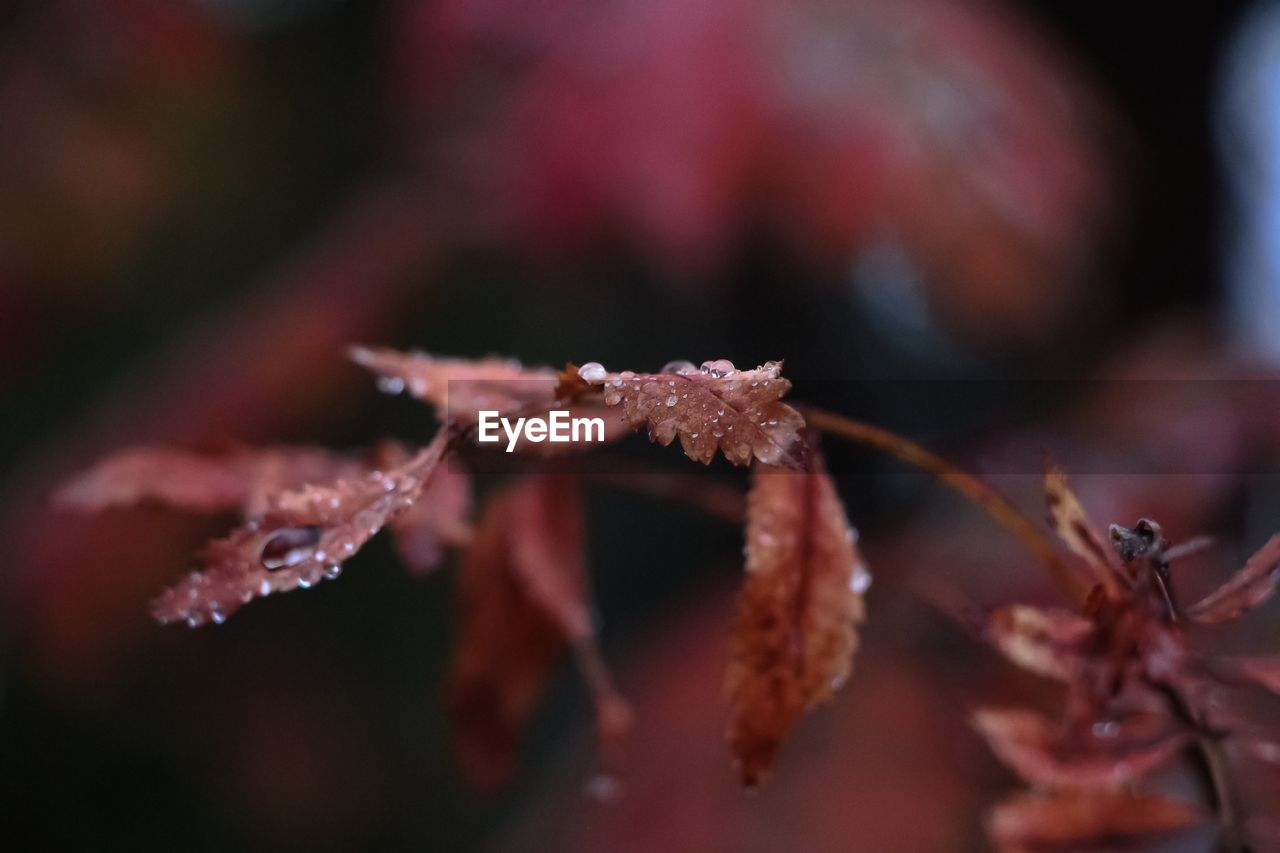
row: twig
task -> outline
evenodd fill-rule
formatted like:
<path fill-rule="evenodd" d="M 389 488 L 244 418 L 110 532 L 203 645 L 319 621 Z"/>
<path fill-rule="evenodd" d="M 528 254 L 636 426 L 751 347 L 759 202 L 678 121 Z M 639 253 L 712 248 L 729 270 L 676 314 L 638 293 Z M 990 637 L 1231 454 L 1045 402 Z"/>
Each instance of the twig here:
<path fill-rule="evenodd" d="M 1064 560 L 1056 544 L 1009 500 L 982 481 L 914 442 L 882 428 L 817 408 L 804 407 L 804 414 L 809 425 L 821 431 L 881 450 L 930 474 L 947 486 L 976 504 L 1020 541 L 1044 563 L 1054 581 L 1075 601 L 1082 602 L 1088 594 L 1089 585 L 1077 570 Z"/>

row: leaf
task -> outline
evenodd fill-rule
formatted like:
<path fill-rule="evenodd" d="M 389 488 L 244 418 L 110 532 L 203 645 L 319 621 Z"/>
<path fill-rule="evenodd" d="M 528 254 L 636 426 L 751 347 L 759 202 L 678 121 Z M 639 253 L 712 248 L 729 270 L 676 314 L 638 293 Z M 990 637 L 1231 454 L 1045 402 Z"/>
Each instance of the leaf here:
<path fill-rule="evenodd" d="M 1043 609 L 1025 605 L 1010 605 L 998 609 L 991 616 L 986 629 L 986 637 L 1007 659 L 1029 671 L 1042 676 L 1064 681 L 1069 680 L 1076 671 L 1080 658 L 1081 646 L 1094 632 L 1093 624 L 1087 619 L 1067 611 Z"/>
<path fill-rule="evenodd" d="M 456 432 L 451 428 L 441 429 L 431 443 L 403 465 L 387 472 L 372 472 L 357 480 L 341 480 L 331 486 L 309 486 L 274 497 L 262 519 L 253 519 L 224 538 L 211 541 L 204 555 L 205 569 L 193 572 L 152 602 L 153 615 L 162 623 L 185 621 L 193 627 L 211 622 L 220 623 L 252 598 L 309 586 L 339 574 L 343 563 L 390 520 L 409 509 L 422 494 Z"/>
<path fill-rule="evenodd" d="M 439 357 L 417 352 L 405 353 L 390 349 L 357 347 L 349 349 L 352 360 L 378 375 L 380 388 L 392 394 L 406 391 L 415 398 L 432 405 L 440 416 L 465 424 L 475 424 L 480 410 L 493 410 L 506 413 L 544 404 L 549 406 L 556 400 L 557 372 L 546 368 L 526 368 L 516 360 L 493 358 L 474 360 Z"/>
<path fill-rule="evenodd" d="M 1229 681 L 1250 683 L 1258 685 L 1272 692 L 1280 694 L 1280 657 L 1235 657 L 1213 659 L 1209 663 L 1215 674 Z"/>
<path fill-rule="evenodd" d="M 1188 608 L 1186 612 L 1193 620 L 1206 624 L 1220 624 L 1234 620 L 1247 611 L 1266 601 L 1275 591 L 1280 578 L 1280 534 L 1271 537 L 1246 563 L 1235 575 L 1210 595 Z"/>
<path fill-rule="evenodd" d="M 667 446 L 678 436 L 685 453 L 692 459 L 708 464 L 719 449 L 732 464 L 747 465 L 753 457 L 764 464 L 803 469 L 806 446 L 799 436 L 805 421 L 798 411 L 779 400 L 792 386 L 781 374 L 781 362 L 772 361 L 752 370 L 737 370 L 727 361 L 706 362 L 700 370 L 687 363 L 676 363 L 656 374 L 638 374 L 628 371 L 612 375 L 597 364 L 584 365 L 579 372 L 584 382 L 602 387 L 605 405 L 622 406 L 626 422 L 634 429 L 647 424 L 650 439 Z"/>
<path fill-rule="evenodd" d="M 1046 470 L 1044 487 L 1050 522 L 1069 549 L 1083 559 L 1093 572 L 1095 580 L 1112 593 L 1118 591 L 1116 580 L 1119 570 L 1115 562 L 1114 552 L 1092 524 L 1069 483 L 1066 474 L 1056 465 L 1050 464 Z"/>
<path fill-rule="evenodd" d="M 308 482 L 322 482 L 357 475 L 367 466 L 355 459 L 316 448 L 288 448 L 238 449 L 219 455 L 201 454 L 170 448 L 142 447 L 115 453 L 61 487 L 54 495 L 54 501 L 64 508 L 86 511 L 153 503 L 204 512 L 240 510 L 251 514 L 251 504 L 272 492 L 300 486 Z"/>
<path fill-rule="evenodd" d="M 804 713 L 825 700 L 847 679 L 858 640 L 855 628 L 864 618 L 863 594 L 870 580 L 855 544 L 856 537 L 833 484 L 815 454 L 815 471 L 806 473 L 756 464 L 748 501 L 746 532 L 746 574 L 732 634 L 726 690 L 730 704 L 728 738 L 744 785 L 756 786 L 770 773 L 780 743 Z"/>
<path fill-rule="evenodd" d="M 409 462 L 411 451 L 396 442 L 382 442 L 369 458 L 310 447 L 239 448 L 216 456 L 164 448 L 137 448 L 113 455 L 62 487 L 53 499 L 66 508 L 87 511 L 152 502 L 200 512 L 238 511 L 249 521 L 270 512 L 272 496 L 307 485 L 357 480 L 375 470 L 392 469 Z M 393 520 L 397 549 L 410 572 L 425 573 L 441 562 L 443 547 L 465 544 L 470 538 L 470 483 L 466 473 L 445 468 L 436 473 L 410 509 Z"/>
<path fill-rule="evenodd" d="M 988 834 L 999 851 L 1024 851 L 1044 847 L 1075 850 L 1086 844 L 1172 832 L 1196 826 L 1208 819 L 1203 811 L 1188 803 L 1155 795 L 1114 790 L 1103 791 L 1016 795 L 993 807 L 987 822 Z"/>
<path fill-rule="evenodd" d="M 1060 788 L 1112 788 L 1136 781 L 1167 763 L 1177 755 L 1185 742 L 1185 736 L 1171 734 L 1161 725 L 1153 730 L 1151 717 L 1140 717 L 1135 720 L 1100 722 L 1082 733 L 1068 735 L 1061 727 L 1037 712 L 1025 709 L 1000 709 L 986 708 L 974 712 L 973 724 L 986 740 L 997 757 L 1025 781 L 1033 785 Z"/>
<path fill-rule="evenodd" d="M 457 727 L 458 756 L 465 774 L 483 788 L 500 785 L 510 778 L 522 733 L 545 688 L 556 661 L 566 648 L 572 649 L 595 700 L 602 761 L 609 764 L 631 725 L 631 709 L 617 692 L 599 654 L 588 600 L 584 562 L 580 489 L 576 478 L 563 475 L 539 475 L 511 487 L 491 500 L 478 527 L 475 542 L 464 560 L 460 582 L 461 625 L 449 692 L 450 704 Z"/>

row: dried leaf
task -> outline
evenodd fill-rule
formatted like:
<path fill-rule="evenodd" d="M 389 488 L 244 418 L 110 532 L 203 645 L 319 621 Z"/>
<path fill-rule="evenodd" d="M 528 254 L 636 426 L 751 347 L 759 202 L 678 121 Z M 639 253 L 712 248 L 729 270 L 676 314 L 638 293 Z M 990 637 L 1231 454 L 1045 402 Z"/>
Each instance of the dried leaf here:
<path fill-rule="evenodd" d="M 1025 605 L 1011 605 L 997 609 L 991 616 L 986 629 L 986 638 L 1012 662 L 1035 674 L 1063 681 L 1070 679 L 1076 670 L 1079 663 L 1081 645 L 1092 635 L 1094 629 L 1091 621 L 1067 611 L 1043 609 Z"/>
<path fill-rule="evenodd" d="M 1090 521 L 1061 468 L 1050 464 L 1046 471 L 1044 489 L 1049 512 L 1049 519 L 1059 536 L 1072 552 L 1081 557 L 1091 569 L 1096 582 L 1113 592 L 1117 590 L 1116 577 L 1119 570 L 1114 552 Z"/>
<path fill-rule="evenodd" d="M 608 373 L 597 364 L 584 365 L 579 372 L 586 383 L 603 387 L 603 401 L 610 406 L 622 405 L 626 422 L 635 429 L 647 424 L 650 439 L 668 446 L 678 435 L 685 453 L 693 460 L 709 463 L 718 449 L 734 464 L 747 465 L 753 457 L 765 464 L 802 469 L 806 447 L 799 434 L 805 423 L 801 414 L 780 400 L 791 387 L 790 382 L 781 376 L 781 362 L 769 362 L 752 370 L 736 370 L 729 361 L 706 362 L 700 370 L 687 363 L 673 364 L 659 374 Z"/>
<path fill-rule="evenodd" d="M 748 504 L 746 534 L 746 574 L 731 640 L 731 657 L 726 677 L 726 692 L 731 704 L 728 737 L 744 785 L 756 786 L 770 773 L 779 744 L 805 712 L 828 698 L 848 677 L 857 643 L 856 627 L 864 618 L 863 594 L 870 580 L 854 542 L 856 538 L 834 486 L 815 454 L 815 471 L 807 473 L 756 464 Z"/>
<path fill-rule="evenodd" d="M 1234 620 L 1250 609 L 1266 601 L 1275 591 L 1280 579 L 1280 534 L 1275 534 L 1261 547 L 1232 578 L 1204 599 L 1188 608 L 1186 612 L 1192 619 L 1205 624 L 1219 624 Z"/>
<path fill-rule="evenodd" d="M 596 701 L 598 732 L 604 761 L 608 763 L 631 725 L 631 711 L 616 690 L 597 650 L 586 585 L 579 485 L 574 477 L 541 474 L 510 488 L 491 500 L 477 529 L 476 540 L 464 561 L 461 579 L 461 626 L 450 689 L 450 703 L 457 725 L 459 759 L 465 772 L 475 783 L 489 788 L 505 782 L 511 775 L 522 732 L 562 651 L 571 647 Z"/>
<path fill-rule="evenodd" d="M 987 709 L 974 712 L 973 723 L 999 759 L 1029 784 L 1059 788 L 1113 788 L 1138 780 L 1172 760 L 1185 744 L 1185 736 L 1170 733 L 1157 719 L 1145 717 L 1132 721 L 1100 722 L 1084 732 L 1070 734 L 1039 713 L 1025 709 Z"/>
<path fill-rule="evenodd" d="M 454 431 L 448 428 L 440 430 L 430 444 L 405 464 L 385 473 L 375 471 L 358 480 L 342 480 L 331 486 L 307 486 L 274 498 L 267 513 L 232 532 L 228 537 L 211 541 L 204 555 L 205 569 L 194 572 L 159 596 L 152 604 L 153 615 L 162 623 L 185 621 L 193 627 L 210 621 L 219 623 L 253 598 L 312 585 L 325 578 L 337 577 L 343 563 L 392 518 L 411 508 L 438 467 Z"/>
<path fill-rule="evenodd" d="M 439 415 L 464 424 L 475 424 L 480 410 L 512 412 L 542 405 L 550 406 L 555 401 L 558 372 L 544 368 L 526 368 L 516 360 L 491 358 L 477 361 L 433 356 L 423 353 L 404 353 L 389 349 L 352 347 L 349 352 L 352 359 L 379 376 L 379 387 L 389 393 L 407 392 L 412 396 L 433 406 Z"/>
<path fill-rule="evenodd" d="M 1207 818 L 1203 811 L 1190 804 L 1156 795 L 1114 791 L 1103 791 L 1016 795 L 997 805 L 990 814 L 987 822 L 988 832 L 997 849 L 1003 851 L 1024 851 L 1042 848 L 1079 849 L 1084 845 L 1183 830 L 1204 822 Z"/>

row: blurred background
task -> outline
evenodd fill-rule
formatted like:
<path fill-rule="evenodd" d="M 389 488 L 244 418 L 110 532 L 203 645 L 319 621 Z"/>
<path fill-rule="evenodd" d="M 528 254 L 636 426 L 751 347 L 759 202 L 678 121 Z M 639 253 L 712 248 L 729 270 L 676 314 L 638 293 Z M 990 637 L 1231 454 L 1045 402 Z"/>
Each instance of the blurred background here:
<path fill-rule="evenodd" d="M 1008 454 L 1068 448 L 1093 473 L 1079 487 L 1099 521 L 1155 516 L 1175 539 L 1211 531 L 1223 544 L 1196 562 L 1187 592 L 1207 587 L 1280 525 L 1280 491 L 1270 475 L 1280 442 L 1275 403 L 1216 380 L 1272 377 L 1280 342 L 1280 14 L 1268 3 L 1167 4 L 1155 10 L 1049 0 L 0 0 L 0 753 L 0 815 L 18 850 L 981 850 L 983 806 L 1013 783 L 966 727 L 969 706 L 1030 689 L 937 611 L 939 597 L 983 605 L 1050 596 L 1044 576 L 978 513 L 921 478 L 833 447 L 833 465 L 877 579 L 857 674 L 835 702 L 803 722 L 766 790 L 744 798 L 728 765 L 720 687 L 742 541 L 738 529 L 638 496 L 596 489 L 588 496 L 591 562 L 607 655 L 639 716 L 621 799 L 591 800 L 590 703 L 567 665 L 537 716 L 517 779 L 501 791 L 473 792 L 458 773 L 441 696 L 455 625 L 453 572 L 410 578 L 379 539 L 335 583 L 253 604 L 219 629 L 163 629 L 150 622 L 146 601 L 188 566 L 199 543 L 232 523 L 146 507 L 81 518 L 49 507 L 50 489 L 108 451 L 145 442 L 211 450 L 237 441 L 367 446 L 382 435 L 424 441 L 432 421 L 408 400 L 383 397 L 342 352 L 350 341 L 650 371 L 675 358 L 785 359 L 798 396 L 960 454 L 1038 515 L 1035 478 L 1000 468 Z M 957 383 L 1013 379 L 1008 391 L 930 406 L 891 391 L 905 380 Z M 1053 394 L 1019 392 L 1044 379 L 1203 379 L 1193 412 L 1170 381 L 1128 395 L 1113 384 L 1055 384 Z M 1140 457 L 1152 466 L 1135 476 L 1106 475 L 1108 464 Z M 1198 467 L 1159 474 L 1160 463 L 1192 458 Z"/>

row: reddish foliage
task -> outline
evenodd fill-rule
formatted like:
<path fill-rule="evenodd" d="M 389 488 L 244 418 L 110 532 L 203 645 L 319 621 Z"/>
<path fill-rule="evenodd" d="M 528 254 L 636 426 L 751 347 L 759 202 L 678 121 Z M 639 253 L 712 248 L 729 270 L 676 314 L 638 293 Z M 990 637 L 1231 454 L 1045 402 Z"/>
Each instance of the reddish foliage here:
<path fill-rule="evenodd" d="M 746 580 L 740 596 L 725 684 L 731 707 L 728 736 L 744 786 L 757 786 L 771 771 L 779 745 L 804 713 L 827 699 L 848 678 L 858 639 L 854 629 L 864 618 L 863 594 L 870 579 L 855 545 L 856 536 L 829 476 L 820 466 L 815 453 L 815 471 L 797 472 L 757 464 L 748 501 L 746 536 Z"/>

